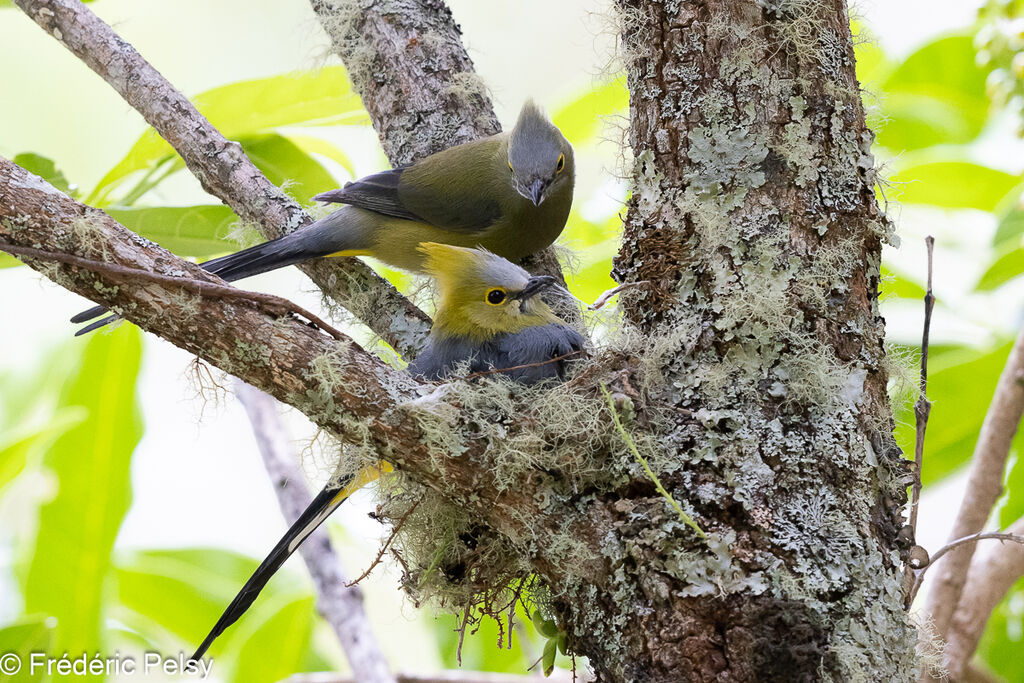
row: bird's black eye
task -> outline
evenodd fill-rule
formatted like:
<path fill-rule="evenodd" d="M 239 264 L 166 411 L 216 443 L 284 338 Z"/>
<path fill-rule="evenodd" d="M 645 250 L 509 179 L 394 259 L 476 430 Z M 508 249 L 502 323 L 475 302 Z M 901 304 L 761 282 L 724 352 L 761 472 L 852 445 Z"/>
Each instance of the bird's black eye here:
<path fill-rule="evenodd" d="M 496 288 L 488 291 L 486 297 L 487 302 L 492 305 L 500 305 L 506 300 L 506 291 L 500 288 Z"/>
<path fill-rule="evenodd" d="M 560 173 L 564 169 L 565 163 L 565 158 L 564 154 L 560 154 L 557 162 L 556 169 L 556 173 Z"/>

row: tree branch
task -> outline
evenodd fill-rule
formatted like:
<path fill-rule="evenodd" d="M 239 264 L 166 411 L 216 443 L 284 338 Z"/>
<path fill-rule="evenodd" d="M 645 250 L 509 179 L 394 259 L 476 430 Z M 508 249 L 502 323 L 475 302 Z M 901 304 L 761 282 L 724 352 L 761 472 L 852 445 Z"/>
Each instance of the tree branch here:
<path fill-rule="evenodd" d="M 959 605 L 952 617 L 944 649 L 945 667 L 954 681 L 960 679 L 976 650 L 992 612 L 1017 580 L 1024 575 L 1024 546 L 1017 544 L 993 547 L 988 553 L 976 556 L 972 561 Z M 1010 525 L 1005 531 L 1018 537 L 1024 534 L 1024 517 Z"/>
<path fill-rule="evenodd" d="M 223 201 L 243 219 L 254 223 L 268 240 L 294 230 L 312 221 L 299 205 L 265 177 L 246 156 L 238 143 L 226 139 L 203 115 L 154 68 L 138 52 L 78 0 L 16 0 L 16 4 L 38 24 L 98 74 L 138 111 L 181 156 L 187 166 L 206 190 Z M 328 295 L 336 300 L 410 360 L 424 343 L 430 325 L 429 318 L 362 262 L 354 259 L 315 260 L 298 266 Z"/>
<path fill-rule="evenodd" d="M 355 88 L 359 93 L 379 135 L 384 149 L 393 166 L 401 166 L 449 147 L 500 132 L 501 127 L 494 112 L 487 88 L 477 74 L 460 38 L 461 32 L 444 0 L 373 0 L 369 2 L 309 0 L 330 40 L 333 50 L 345 64 Z M 534 273 L 553 275 L 563 286 L 565 282 L 553 248 L 549 248 L 524 260 L 523 267 Z M 579 309 L 567 306 L 565 300 L 544 298 L 569 322 L 580 319 Z"/>
<path fill-rule="evenodd" d="M 141 327 L 304 412 L 314 423 L 344 440 L 365 445 L 424 485 L 439 491 L 497 532 L 516 538 L 568 532 L 562 521 L 528 490 L 497 488 L 493 473 L 479 467 L 477 459 L 490 445 L 483 436 L 461 435 L 442 445 L 425 438 L 417 413 L 462 414 L 456 400 L 443 385 L 424 396 L 425 385 L 390 367 L 347 338 L 342 343 L 293 318 L 268 315 L 246 297 L 204 297 L 182 292 L 178 284 L 131 278 L 135 268 L 178 278 L 186 276 L 223 287 L 224 283 L 215 276 L 132 233 L 104 213 L 77 202 L 6 159 L 0 158 L 0 241 L 128 267 L 95 273 L 81 267 L 21 256 L 27 264 L 69 290 L 91 296 Z M 509 426 L 508 437 L 531 428 L 527 420 Z M 579 569 L 597 575 L 603 570 L 595 563 Z M 586 530 L 583 521 L 576 532 L 582 537 Z"/>
<path fill-rule="evenodd" d="M 315 584 L 318 611 L 330 624 L 337 635 L 355 678 L 366 683 L 394 683 L 396 679 L 390 672 L 363 606 L 362 590 L 356 586 L 348 587 L 343 567 L 331 543 L 325 528 L 320 527 L 300 546 L 299 550 Z M 291 450 L 286 432 L 277 411 L 277 402 L 270 396 L 241 381 L 235 381 L 235 393 L 248 415 L 258 447 L 287 523 L 294 523 L 313 499 L 303 480 L 303 474 Z"/>
<path fill-rule="evenodd" d="M 1009 450 L 1024 411 L 1024 386 L 1020 383 L 1024 373 L 1024 329 L 1018 335 L 999 380 L 972 456 L 965 494 L 949 537 L 953 541 L 981 531 L 989 517 L 993 506 L 1001 494 L 1004 469 Z M 953 613 L 959 609 L 961 595 L 974 549 L 974 543 L 954 549 L 933 574 L 926 610 L 933 622 L 938 637 L 947 637 Z"/>

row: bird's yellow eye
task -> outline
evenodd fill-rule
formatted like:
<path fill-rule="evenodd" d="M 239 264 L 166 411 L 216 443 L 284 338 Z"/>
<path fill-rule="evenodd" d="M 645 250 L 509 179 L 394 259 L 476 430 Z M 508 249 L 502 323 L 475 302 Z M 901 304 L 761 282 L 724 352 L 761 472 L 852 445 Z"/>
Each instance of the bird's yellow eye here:
<path fill-rule="evenodd" d="M 556 173 L 560 173 L 564 169 L 565 163 L 565 159 L 564 154 L 560 154 L 557 162 L 556 169 Z"/>
<path fill-rule="evenodd" d="M 489 290 L 486 295 L 486 299 L 487 303 L 497 306 L 502 304 L 506 299 L 506 291 L 501 288 L 495 288 Z"/>

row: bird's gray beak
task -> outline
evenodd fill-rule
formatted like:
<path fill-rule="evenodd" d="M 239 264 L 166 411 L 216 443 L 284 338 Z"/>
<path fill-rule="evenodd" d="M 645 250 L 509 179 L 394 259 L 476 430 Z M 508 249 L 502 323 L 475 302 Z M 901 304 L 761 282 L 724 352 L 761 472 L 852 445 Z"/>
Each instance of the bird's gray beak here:
<path fill-rule="evenodd" d="M 513 299 L 525 301 L 531 298 L 544 289 L 554 284 L 556 280 L 554 277 L 546 275 L 530 277 L 526 285 L 523 290 L 512 296 Z"/>
<path fill-rule="evenodd" d="M 528 189 L 529 198 L 535 206 L 538 206 L 543 200 L 547 184 L 543 179 L 535 179 L 530 185 Z"/>

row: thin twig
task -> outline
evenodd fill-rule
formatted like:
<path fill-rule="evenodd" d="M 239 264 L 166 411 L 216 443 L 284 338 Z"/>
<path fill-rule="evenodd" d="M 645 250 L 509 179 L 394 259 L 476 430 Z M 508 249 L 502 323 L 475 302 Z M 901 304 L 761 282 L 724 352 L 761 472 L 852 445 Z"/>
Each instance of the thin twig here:
<path fill-rule="evenodd" d="M 958 546 L 973 543 L 979 540 L 993 539 L 1003 541 L 1009 541 L 1024 544 L 1024 536 L 1002 532 L 988 532 L 973 534 L 948 543 L 926 559 L 924 563 L 919 566 L 910 566 L 914 573 L 914 580 L 906 600 L 906 605 L 911 605 L 922 584 L 926 570 L 933 565 L 943 556 Z"/>
<path fill-rule="evenodd" d="M 669 503 L 677 513 L 682 521 L 696 531 L 701 538 L 706 540 L 707 536 L 694 519 L 687 514 L 664 487 L 657 476 L 650 467 L 647 461 L 641 454 L 630 434 L 626 431 L 622 423 L 610 392 L 604 384 L 600 384 L 600 389 L 605 397 L 613 420 L 617 430 L 636 460 L 642 467 L 645 473 L 654 484 L 656 489 Z"/>
<path fill-rule="evenodd" d="M 345 584 L 348 587 L 355 586 L 368 576 L 372 571 L 381 561 L 383 556 L 388 549 L 400 530 L 407 520 L 419 505 L 422 499 L 416 501 L 394 526 L 389 536 L 383 544 L 374 560 L 364 572 L 357 578 Z"/>
<path fill-rule="evenodd" d="M 184 277 L 165 275 L 137 268 L 90 259 L 73 255 L 21 246 L 0 241 L 0 250 L 13 254 L 85 268 L 90 271 L 117 277 L 125 277 L 179 288 L 209 298 L 252 302 L 270 309 L 292 313 L 305 318 L 323 331 L 339 341 L 350 341 L 349 337 L 336 329 L 314 314 L 298 305 L 282 297 L 264 293 L 242 290 L 226 284 L 221 284 Z"/>
<path fill-rule="evenodd" d="M 563 354 L 543 361 L 501 368 L 492 368 L 488 370 L 475 372 L 467 375 L 452 378 L 447 381 L 466 380 L 473 379 L 478 377 L 507 372 L 522 369 L 541 366 L 561 361 L 570 358 L 585 354 L 586 350 L 580 349 Z"/>
<path fill-rule="evenodd" d="M 1024 574 L 1024 547 L 991 548 L 988 553 L 978 551 L 972 561 L 963 593 L 960 607 L 954 615 L 943 652 L 943 666 L 949 673 L 951 680 L 970 680 L 964 676 L 994 611 L 1013 586 Z M 1019 518 L 1007 527 L 1005 531 L 1011 534 L 1024 534 L 1024 518 Z"/>
<path fill-rule="evenodd" d="M 987 532 L 985 533 L 979 533 L 958 539 L 947 544 L 930 556 L 928 563 L 919 568 L 922 573 L 944 555 L 956 547 L 981 540 L 993 539 L 1003 541 L 1010 541 L 1024 545 L 1024 536 L 1017 535 L 1012 533 L 1002 532 Z"/>
<path fill-rule="evenodd" d="M 913 532 L 913 538 L 916 539 L 917 522 L 922 485 L 922 473 L 925 436 L 931 405 L 927 397 L 927 371 L 931 318 L 934 305 L 933 284 L 933 261 L 934 239 L 931 235 L 924 238 L 927 250 L 927 286 L 924 298 L 924 318 L 921 348 L 921 361 L 918 397 L 914 407 L 916 431 L 915 442 L 915 470 L 910 509 L 909 524 Z M 908 595 L 916 579 L 913 568 L 908 564 L 904 572 L 904 583 L 905 591 Z"/>
<path fill-rule="evenodd" d="M 643 281 L 629 282 L 621 284 L 604 292 L 591 304 L 587 308 L 591 311 L 597 310 L 603 307 L 614 296 L 623 290 L 635 287 L 650 285 L 650 281 L 644 280 Z"/>

